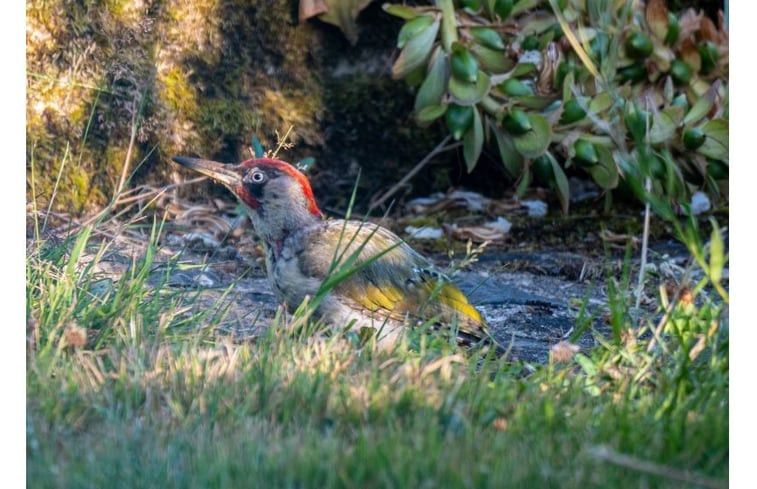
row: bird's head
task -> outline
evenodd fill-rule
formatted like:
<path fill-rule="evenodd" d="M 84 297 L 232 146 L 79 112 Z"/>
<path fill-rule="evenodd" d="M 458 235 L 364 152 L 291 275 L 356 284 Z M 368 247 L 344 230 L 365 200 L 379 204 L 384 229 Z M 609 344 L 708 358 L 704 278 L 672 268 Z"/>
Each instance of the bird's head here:
<path fill-rule="evenodd" d="M 257 158 L 248 160 L 238 164 L 225 164 L 209 160 L 180 156 L 172 159 L 183 166 L 208 176 L 222 184 L 230 190 L 244 206 L 250 216 L 257 233 L 269 243 L 282 239 L 295 230 L 314 221 L 321 219 L 322 215 L 317 205 L 308 179 L 292 165 L 280 160 L 269 158 Z"/>

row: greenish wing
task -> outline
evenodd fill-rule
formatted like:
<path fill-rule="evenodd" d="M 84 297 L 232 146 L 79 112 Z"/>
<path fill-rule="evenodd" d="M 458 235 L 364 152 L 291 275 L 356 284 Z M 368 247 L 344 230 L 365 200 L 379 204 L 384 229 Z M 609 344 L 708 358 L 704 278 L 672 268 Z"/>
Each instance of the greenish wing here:
<path fill-rule="evenodd" d="M 458 330 L 465 336 L 480 339 L 489 337 L 484 319 L 463 293 L 445 277 L 434 269 L 427 260 L 413 250 L 398 237 L 384 228 L 364 225 L 351 243 L 347 236 L 342 234 L 340 225 L 329 227 L 310 242 L 318 242 L 311 249 L 329 249 L 328 243 L 333 243 L 331 256 L 340 236 L 343 243 L 340 248 L 348 250 L 341 256 L 341 263 L 349 262 L 351 256 L 356 259 L 348 265 L 360 268 L 336 286 L 334 292 L 348 299 L 345 303 L 363 312 L 369 312 L 380 320 L 387 318 L 397 321 L 409 319 L 410 324 L 427 321 L 433 318 L 440 324 L 449 324 L 456 322 Z M 318 270 L 310 270 L 311 275 L 326 275 L 330 269 L 330 263 L 321 262 Z M 309 264 L 318 261 L 308 259 Z"/>

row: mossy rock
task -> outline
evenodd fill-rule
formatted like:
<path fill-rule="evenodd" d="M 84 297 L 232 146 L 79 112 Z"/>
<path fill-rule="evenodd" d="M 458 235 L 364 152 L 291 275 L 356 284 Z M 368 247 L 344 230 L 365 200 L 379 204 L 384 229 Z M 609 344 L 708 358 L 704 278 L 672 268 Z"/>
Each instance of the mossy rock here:
<path fill-rule="evenodd" d="M 134 183 L 161 185 L 187 177 L 168 161 L 176 154 L 196 155 L 231 162 L 249 158 L 250 138 L 255 134 L 269 150 L 290 127 L 292 147 L 280 151 L 279 156 L 292 162 L 310 155 L 317 159 L 311 174 L 319 197 L 327 206 L 345 207 L 359 166 L 366 198 L 398 180 L 442 138 L 441 131 L 421 129 L 409 118 L 414 96 L 412 89 L 391 80 L 386 69 L 400 23 L 374 4 L 361 14 L 361 36 L 357 46 L 351 46 L 338 29 L 315 20 L 298 24 L 296 0 L 200 0 L 192 2 L 146 0 L 139 9 L 131 2 L 112 0 L 103 3 L 30 0 L 27 4 L 27 142 L 27 175 L 34 163 L 35 191 L 41 208 L 48 203 L 60 171 L 60 178 L 53 209 L 77 213 L 90 211 L 107 203 L 119 179 L 136 122 L 130 167 L 139 167 Z M 418 189 L 423 192 L 440 183 L 437 176 L 421 174 Z M 223 192 L 208 183 L 206 189 Z M 30 177 L 26 195 L 31 199 Z M 196 187 L 182 191 L 196 193 Z"/>

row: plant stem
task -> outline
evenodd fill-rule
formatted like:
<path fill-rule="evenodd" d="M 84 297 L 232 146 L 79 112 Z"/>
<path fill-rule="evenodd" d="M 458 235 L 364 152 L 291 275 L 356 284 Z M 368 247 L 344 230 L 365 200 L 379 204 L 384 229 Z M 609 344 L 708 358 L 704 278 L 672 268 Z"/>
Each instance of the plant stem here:
<path fill-rule="evenodd" d="M 651 209 L 648 201 L 645 205 L 644 221 L 642 239 L 641 259 L 638 282 L 636 293 L 636 300 L 635 307 L 638 309 L 640 305 L 641 297 L 643 293 L 643 289 L 648 249 L 648 243 Z M 645 185 L 646 191 L 648 194 L 651 190 L 651 178 L 646 176 Z"/>

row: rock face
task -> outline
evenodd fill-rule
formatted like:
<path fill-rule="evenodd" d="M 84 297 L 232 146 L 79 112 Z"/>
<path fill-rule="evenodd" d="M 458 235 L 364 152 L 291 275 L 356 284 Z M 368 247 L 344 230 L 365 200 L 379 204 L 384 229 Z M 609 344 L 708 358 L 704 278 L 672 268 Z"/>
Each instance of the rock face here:
<path fill-rule="evenodd" d="M 181 179 L 167 162 L 174 154 L 195 154 L 223 161 L 238 161 L 249 157 L 250 136 L 256 135 L 268 150 L 276 148 L 278 138 L 288 132 L 292 148 L 283 148 L 279 156 L 294 161 L 306 156 L 315 156 L 314 184 L 325 190 L 321 194 L 348 195 L 360 168 L 365 182 L 397 175 L 397 170 L 411 167 L 438 141 L 436 132 L 418 128 L 409 117 L 413 94 L 403 83 L 392 81 L 387 72 L 400 23 L 373 5 L 361 15 L 361 39 L 353 48 L 337 28 L 317 21 L 297 23 L 297 2 L 284 0 L 241 0 L 69 2 L 32 0 L 27 3 L 27 174 L 34 165 L 35 192 L 40 204 L 47 205 L 60 173 L 54 209 L 81 212 L 100 206 L 110 198 L 127 160 L 137 182 L 164 183 Z"/>

